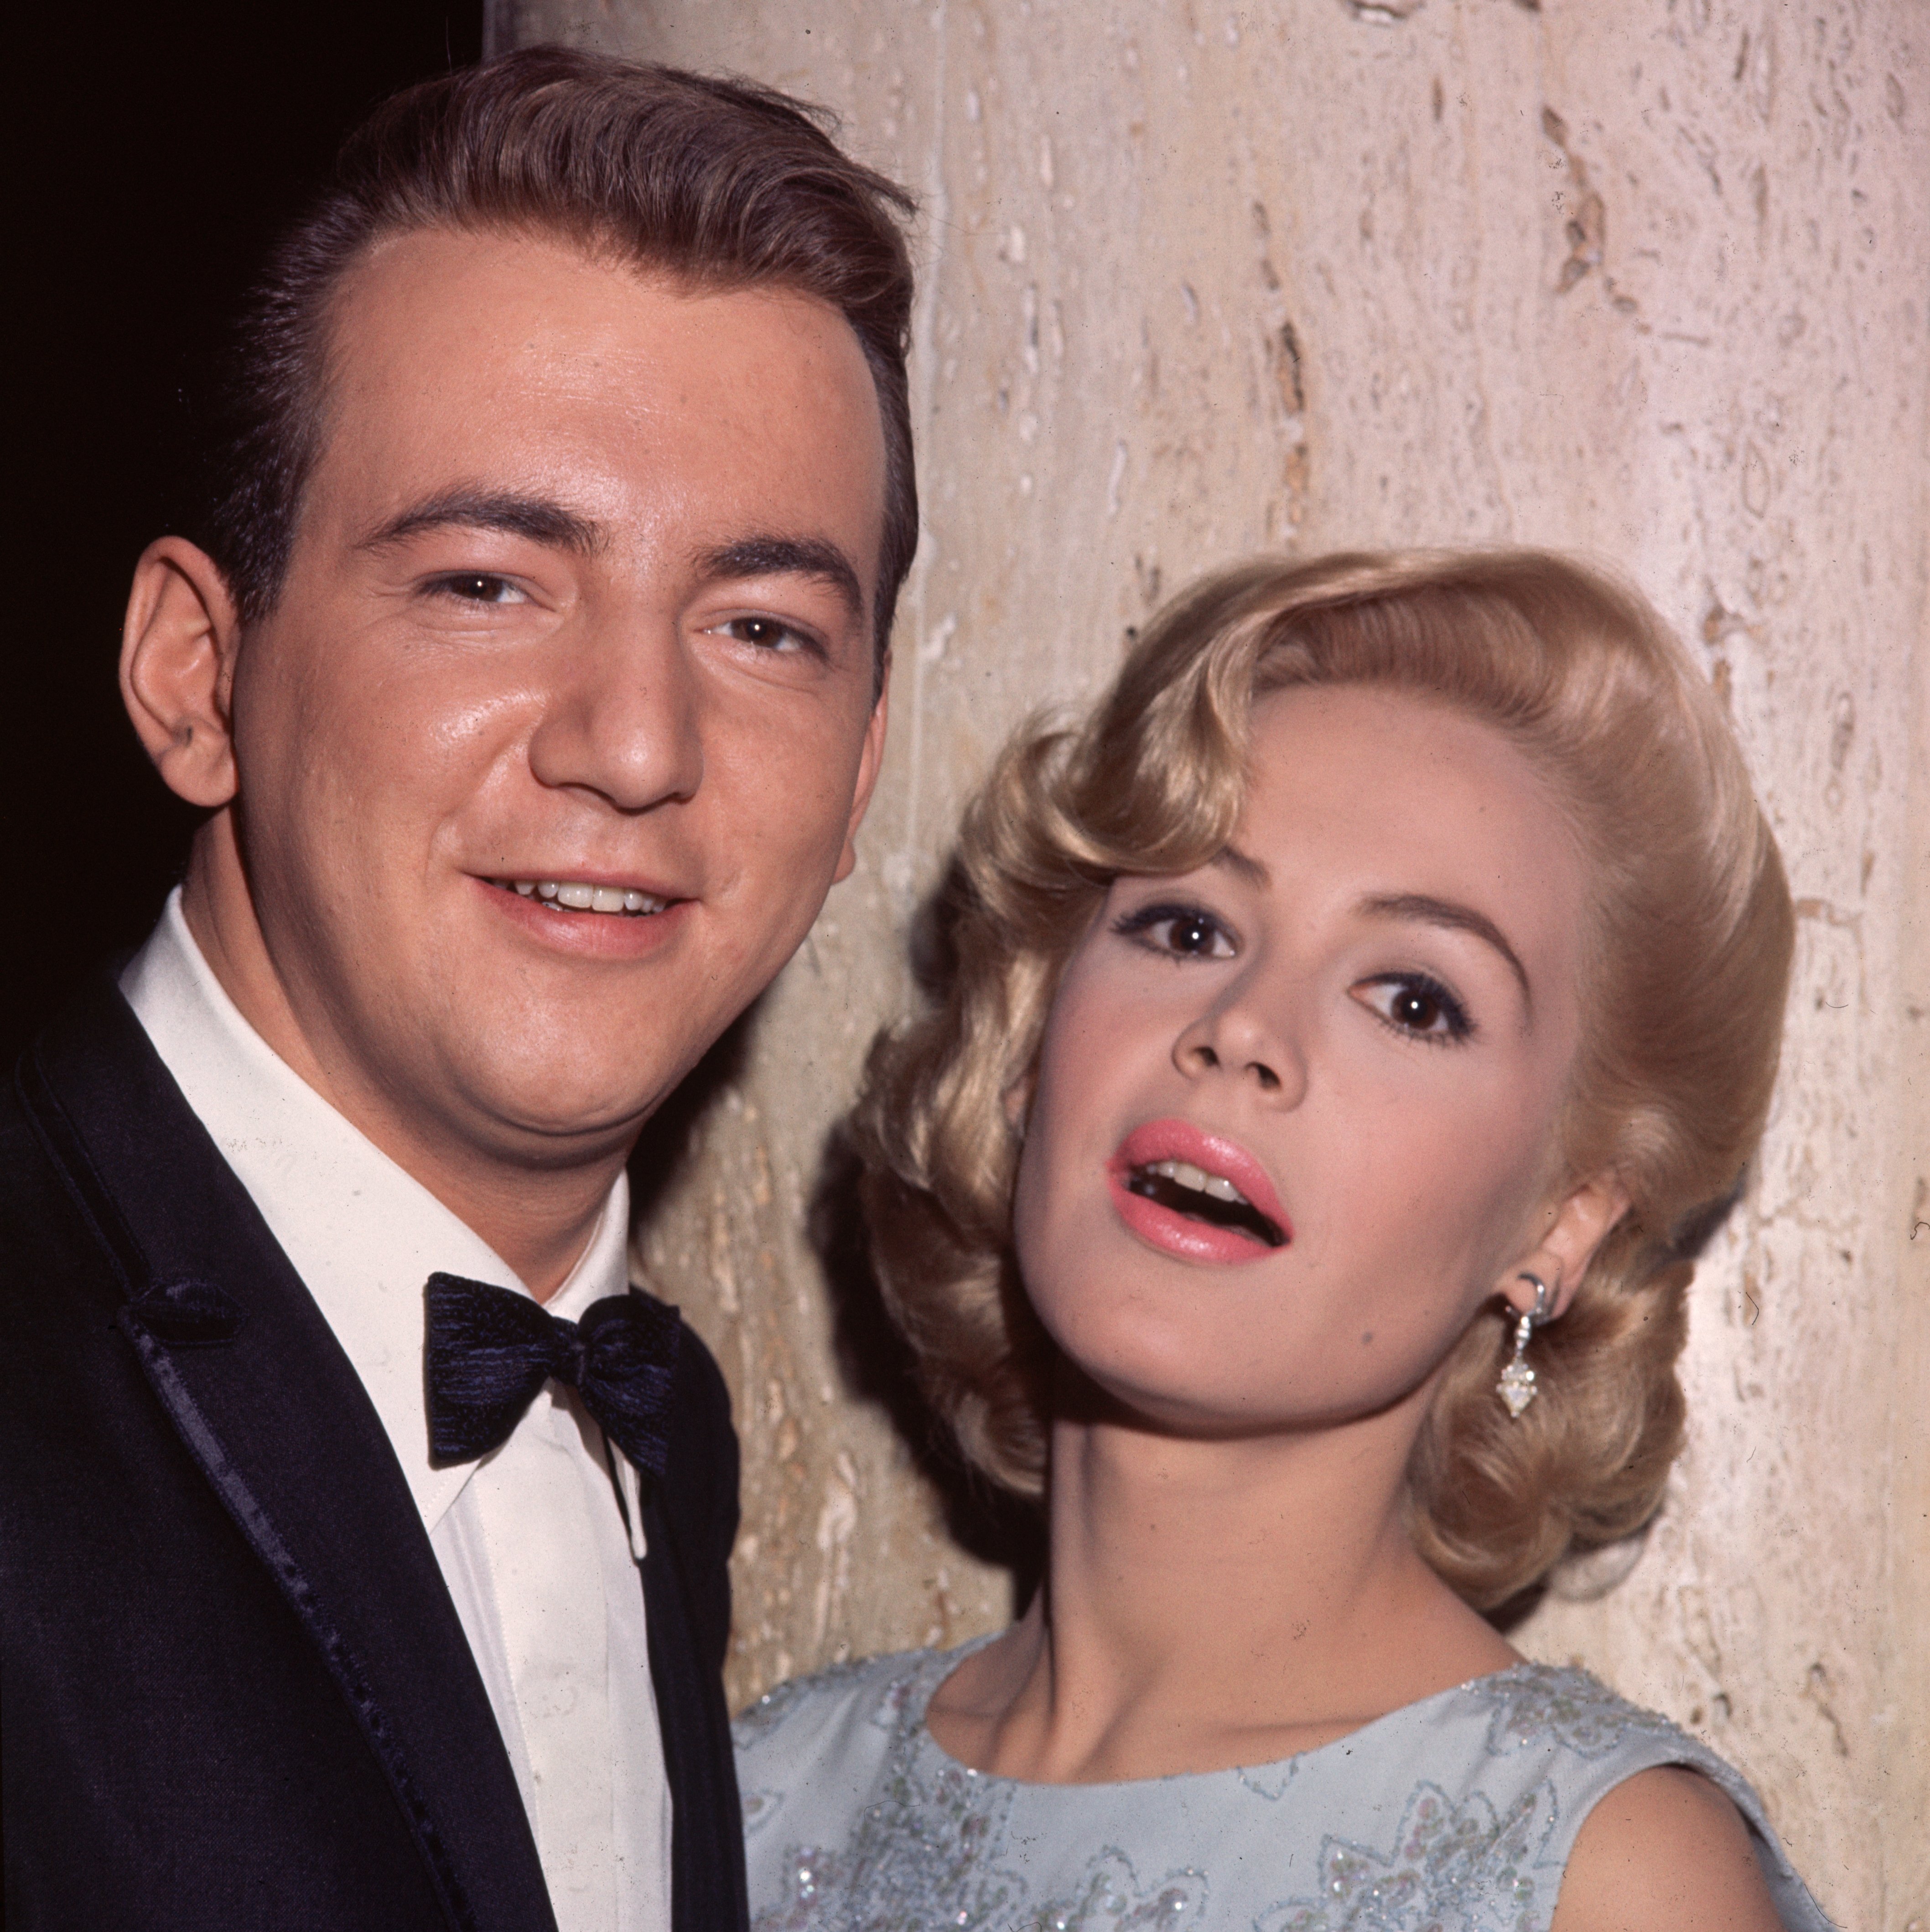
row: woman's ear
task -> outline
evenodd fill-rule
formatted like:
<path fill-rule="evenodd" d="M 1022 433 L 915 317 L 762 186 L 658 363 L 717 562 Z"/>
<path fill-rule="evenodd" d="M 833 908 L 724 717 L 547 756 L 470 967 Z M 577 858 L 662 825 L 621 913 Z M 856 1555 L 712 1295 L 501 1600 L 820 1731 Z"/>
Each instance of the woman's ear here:
<path fill-rule="evenodd" d="M 184 538 L 168 536 L 149 544 L 137 563 L 125 621 L 120 671 L 122 695 L 137 732 L 169 788 L 192 804 L 218 808 L 233 800 L 237 784 L 228 706 L 241 623 L 224 574 L 207 554 Z"/>
<path fill-rule="evenodd" d="M 1549 1222 L 1536 1246 L 1521 1258 L 1499 1288 L 1503 1298 L 1519 1314 L 1533 1312 L 1536 1298 L 1535 1279 L 1547 1283 L 1552 1300 L 1544 1318 L 1553 1319 L 1566 1311 L 1599 1245 L 1626 1213 L 1630 1197 L 1618 1178 L 1613 1172 L 1598 1175 L 1576 1186 L 1553 1207 Z"/>
<path fill-rule="evenodd" d="M 1036 1084 L 1037 1067 L 1031 1067 L 1004 1090 L 1002 1105 L 1007 1123 L 1016 1138 L 1022 1142 Z"/>

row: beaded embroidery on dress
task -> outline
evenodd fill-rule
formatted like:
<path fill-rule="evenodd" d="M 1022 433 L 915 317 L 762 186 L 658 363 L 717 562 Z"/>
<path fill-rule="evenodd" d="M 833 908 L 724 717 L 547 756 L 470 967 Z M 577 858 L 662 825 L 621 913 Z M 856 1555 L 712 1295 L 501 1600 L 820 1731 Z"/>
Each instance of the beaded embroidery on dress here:
<path fill-rule="evenodd" d="M 1545 1932 L 1570 1848 L 1591 1805 L 1622 1779 L 1659 1764 L 1683 1764 L 1715 1779 L 1742 1810 L 1784 1924 L 1794 1932 L 1824 1932 L 1829 1924 L 1788 1864 L 1752 1790 L 1714 1754 L 1660 1717 L 1625 1702 L 1583 1671 L 1522 1664 L 1402 1708 L 1324 1747 L 1267 1766 L 1103 1785 L 1037 1786 L 980 1774 L 950 1759 L 925 1729 L 926 1705 L 964 1653 L 922 1652 L 844 1666 L 784 1686 L 747 1712 L 736 1726 L 755 1932 Z"/>

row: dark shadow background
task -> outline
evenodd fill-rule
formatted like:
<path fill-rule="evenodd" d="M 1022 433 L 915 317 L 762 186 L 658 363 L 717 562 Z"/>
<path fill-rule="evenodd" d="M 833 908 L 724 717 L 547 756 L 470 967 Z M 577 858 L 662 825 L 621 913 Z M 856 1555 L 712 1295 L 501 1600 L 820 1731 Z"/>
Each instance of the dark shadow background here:
<path fill-rule="evenodd" d="M 5 651 L 7 744 L 0 762 L 0 826 L 17 872 L 0 937 L 0 1066 L 9 1066 L 34 1024 L 92 964 L 144 937 L 182 867 L 195 818 L 155 776 L 122 712 L 115 681 L 121 616 L 132 565 L 146 542 L 170 526 L 184 377 L 278 229 L 300 204 L 349 125 L 386 93 L 481 53 L 482 0 L 338 0 L 290 6 L 163 0 L 146 7 L 61 8 L 13 36 L 14 65 L 13 432 Z"/>

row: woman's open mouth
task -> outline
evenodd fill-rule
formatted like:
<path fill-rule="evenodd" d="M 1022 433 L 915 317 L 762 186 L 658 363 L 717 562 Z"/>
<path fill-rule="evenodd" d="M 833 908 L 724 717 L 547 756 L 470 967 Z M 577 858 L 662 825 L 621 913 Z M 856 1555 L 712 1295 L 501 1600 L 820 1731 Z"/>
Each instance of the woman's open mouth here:
<path fill-rule="evenodd" d="M 1250 1262 L 1288 1245 L 1293 1230 L 1267 1172 L 1252 1154 L 1235 1142 L 1184 1120 L 1170 1118 L 1145 1123 L 1129 1133 L 1106 1167 L 1115 1208 L 1124 1226 L 1151 1246 L 1184 1259 L 1212 1262 Z"/>
<path fill-rule="evenodd" d="M 1130 1168 L 1123 1184 L 1130 1192 L 1188 1217 L 1214 1226 L 1247 1232 L 1271 1247 L 1285 1246 L 1289 1237 L 1278 1223 L 1254 1206 L 1225 1176 L 1207 1172 L 1187 1162 L 1165 1159 Z"/>

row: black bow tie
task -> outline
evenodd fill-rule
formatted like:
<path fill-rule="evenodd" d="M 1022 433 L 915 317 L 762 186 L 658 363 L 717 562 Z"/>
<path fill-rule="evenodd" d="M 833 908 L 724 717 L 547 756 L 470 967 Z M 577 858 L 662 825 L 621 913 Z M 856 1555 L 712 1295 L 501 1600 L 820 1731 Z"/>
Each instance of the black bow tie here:
<path fill-rule="evenodd" d="M 680 1319 L 675 1310 L 636 1292 L 593 1303 L 579 1324 L 551 1316 L 529 1298 L 488 1284 L 439 1272 L 427 1281 L 426 1382 L 432 1452 L 440 1463 L 476 1460 L 506 1439 L 544 1382 L 551 1378 L 575 1388 L 592 1417 L 639 1471 L 660 1478 L 665 1462 Z"/>

